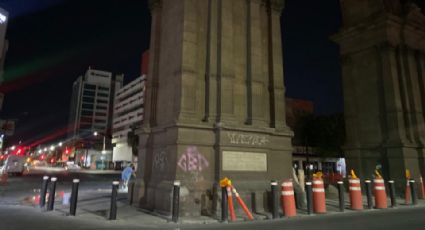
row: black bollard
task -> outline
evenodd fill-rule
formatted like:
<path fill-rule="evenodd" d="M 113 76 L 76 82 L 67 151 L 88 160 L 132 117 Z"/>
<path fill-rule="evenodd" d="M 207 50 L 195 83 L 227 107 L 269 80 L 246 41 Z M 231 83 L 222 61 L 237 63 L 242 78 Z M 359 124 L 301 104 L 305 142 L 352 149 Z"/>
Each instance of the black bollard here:
<path fill-rule="evenodd" d="M 337 183 L 339 198 L 339 210 L 340 212 L 344 212 L 345 201 L 344 194 L 344 188 L 343 181 L 338 181 Z"/>
<path fill-rule="evenodd" d="M 312 182 L 306 182 L 305 188 L 307 201 L 307 212 L 309 215 L 312 214 L 313 210 L 313 201 L 312 186 Z"/>
<path fill-rule="evenodd" d="M 52 177 L 51 179 L 51 183 L 52 182 L 50 186 L 49 195 L 47 211 L 52 211 L 54 209 L 55 195 L 56 185 L 57 179 L 56 177 Z"/>
<path fill-rule="evenodd" d="M 228 218 L 228 210 L 227 195 L 227 191 L 226 187 L 222 187 L 221 198 L 222 198 L 221 207 L 221 221 L 223 222 L 227 222 Z"/>
<path fill-rule="evenodd" d="M 133 199 L 135 186 L 135 182 L 133 181 L 130 182 L 129 191 L 129 205 L 132 205 L 133 203 Z"/>
<path fill-rule="evenodd" d="M 178 222 L 179 214 L 179 205 L 180 187 L 180 181 L 174 181 L 173 188 L 173 198 L 172 215 L 172 221 L 176 223 Z"/>
<path fill-rule="evenodd" d="M 279 218 L 279 194 L 278 185 L 277 181 L 271 181 L 271 185 L 272 201 L 272 215 L 273 219 L 275 219 Z"/>
<path fill-rule="evenodd" d="M 371 181 L 369 180 L 365 180 L 365 184 L 367 200 L 368 209 L 372 209 L 373 208 L 372 193 Z"/>
<path fill-rule="evenodd" d="M 113 181 L 112 184 L 112 191 L 111 198 L 110 211 L 109 220 L 116 220 L 117 212 L 117 194 L 119 185 L 119 181 Z"/>
<path fill-rule="evenodd" d="M 40 201 L 39 205 L 41 209 L 42 208 L 44 207 L 46 202 L 46 198 L 47 190 L 49 182 L 49 177 L 44 175 L 43 180 L 40 193 Z"/>
<path fill-rule="evenodd" d="M 78 192 L 79 184 L 80 180 L 78 179 L 74 179 L 73 181 L 71 197 L 70 210 L 70 215 L 75 216 L 76 212 L 78 196 Z"/>
<path fill-rule="evenodd" d="M 397 205 L 396 201 L 395 188 L 394 182 L 393 180 L 389 180 L 388 183 L 389 188 L 391 204 L 391 207 L 396 207 Z"/>
<path fill-rule="evenodd" d="M 417 202 L 417 197 L 415 184 L 415 180 L 410 180 L 409 182 L 411 193 L 412 206 L 413 205 L 417 205 L 418 201 Z"/>

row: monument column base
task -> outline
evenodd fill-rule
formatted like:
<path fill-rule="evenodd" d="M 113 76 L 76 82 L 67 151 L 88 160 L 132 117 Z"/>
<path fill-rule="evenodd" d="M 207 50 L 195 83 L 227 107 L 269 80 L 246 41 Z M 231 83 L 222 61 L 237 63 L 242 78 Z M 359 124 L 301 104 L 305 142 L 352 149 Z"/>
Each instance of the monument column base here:
<path fill-rule="evenodd" d="M 150 146 L 145 149 L 146 159 L 152 159 L 150 165 L 148 160 L 144 165 L 139 161 L 140 166 L 145 167 L 143 180 L 146 184 L 139 182 L 143 179 L 138 178 L 137 189 L 140 202 L 141 207 L 169 217 L 172 207 L 173 181 L 180 181 L 180 216 L 190 216 L 194 217 L 204 215 L 215 217 L 220 216 L 221 189 L 218 185 L 221 178 L 227 177 L 232 180 L 233 184 L 249 208 L 255 212 L 261 213 L 269 212 L 268 203 L 271 179 L 280 181 L 291 178 L 292 162 L 292 150 L 290 146 L 291 134 L 274 133 L 274 129 L 246 130 L 227 128 L 218 129 L 205 126 L 179 126 L 152 130 Z M 235 201 L 236 210 L 242 212 L 242 210 Z M 146 189 L 139 188 L 146 185 Z"/>

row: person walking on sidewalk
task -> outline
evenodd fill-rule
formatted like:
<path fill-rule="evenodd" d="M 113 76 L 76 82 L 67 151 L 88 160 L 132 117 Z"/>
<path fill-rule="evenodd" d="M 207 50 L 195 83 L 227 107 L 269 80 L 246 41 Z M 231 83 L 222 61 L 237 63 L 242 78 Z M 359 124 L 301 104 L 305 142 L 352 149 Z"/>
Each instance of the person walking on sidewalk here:
<path fill-rule="evenodd" d="M 121 174 L 122 184 L 122 189 L 124 190 L 128 190 L 128 183 L 131 178 L 131 176 L 136 176 L 135 173 L 135 168 L 133 164 L 129 164 L 126 168 L 125 167 Z"/>

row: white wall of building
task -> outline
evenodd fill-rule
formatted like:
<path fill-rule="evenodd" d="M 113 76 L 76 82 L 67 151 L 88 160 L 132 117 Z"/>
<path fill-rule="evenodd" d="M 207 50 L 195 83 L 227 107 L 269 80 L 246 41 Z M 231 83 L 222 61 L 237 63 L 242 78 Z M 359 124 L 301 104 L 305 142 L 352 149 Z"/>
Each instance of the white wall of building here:
<path fill-rule="evenodd" d="M 128 144 L 128 132 L 130 132 L 133 125 L 141 125 L 143 118 L 144 90 L 145 88 L 145 76 L 143 75 L 123 87 L 115 93 L 114 112 L 112 142 L 115 146 L 113 149 L 113 161 L 126 161 L 131 162 L 134 160 L 132 154 L 132 148 Z"/>

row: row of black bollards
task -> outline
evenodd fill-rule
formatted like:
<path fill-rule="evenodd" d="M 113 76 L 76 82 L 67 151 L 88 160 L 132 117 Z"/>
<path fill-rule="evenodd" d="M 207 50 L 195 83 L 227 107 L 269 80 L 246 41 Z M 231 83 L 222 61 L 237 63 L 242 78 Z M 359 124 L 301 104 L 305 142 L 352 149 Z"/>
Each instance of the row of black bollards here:
<path fill-rule="evenodd" d="M 79 179 L 74 179 L 73 181 L 72 188 L 70 204 L 70 215 L 75 216 L 76 214 L 77 202 L 78 198 L 78 194 L 79 182 L 80 182 Z"/>
<path fill-rule="evenodd" d="M 337 184 L 338 191 L 339 203 L 339 210 L 340 212 L 344 212 L 345 206 L 345 199 L 344 195 L 345 191 L 344 186 L 342 181 L 338 181 Z"/>
<path fill-rule="evenodd" d="M 56 189 L 57 178 L 55 177 L 50 178 L 51 183 L 49 188 L 49 176 L 44 176 L 43 179 L 40 192 L 40 201 L 39 206 L 43 209 L 46 203 L 47 190 L 49 193 L 46 211 L 50 211 L 54 210 L 55 197 Z M 175 181 L 173 184 L 172 212 L 172 222 L 178 222 L 179 214 L 180 181 Z M 109 220 L 116 220 L 117 214 L 117 200 L 119 184 L 119 181 L 113 181 L 112 184 L 111 202 L 110 205 Z M 72 189 L 70 201 L 70 209 L 69 214 L 75 217 L 77 206 L 78 196 L 78 192 L 80 180 L 78 179 L 74 179 L 72 185 Z M 226 212 L 227 217 L 227 202 L 223 208 Z M 131 184 L 131 192 L 134 188 L 134 184 Z M 129 202 L 132 203 L 132 201 Z"/>
<path fill-rule="evenodd" d="M 272 181 L 271 183 L 272 201 L 272 215 L 273 219 L 276 219 L 280 217 L 279 214 L 279 191 L 278 182 L 276 181 Z"/>
<path fill-rule="evenodd" d="M 57 177 L 51 177 L 50 179 L 51 183 L 49 188 L 49 177 L 44 175 L 40 192 L 40 199 L 39 204 L 40 208 L 45 208 L 43 207 L 46 205 L 46 201 L 47 191 L 49 192 L 46 211 L 54 211 L 54 207 L 56 190 Z M 74 179 L 73 181 L 71 197 L 70 211 L 70 215 L 74 215 L 75 217 L 77 204 L 78 196 L 79 179 Z"/>
<path fill-rule="evenodd" d="M 393 180 L 389 180 L 388 183 L 388 185 L 390 192 L 389 191 L 390 195 L 391 207 L 396 207 L 397 205 L 396 200 L 395 187 L 394 182 Z"/>
<path fill-rule="evenodd" d="M 417 204 L 417 197 L 415 185 L 415 181 L 414 180 L 410 180 L 409 183 L 410 188 L 411 192 L 412 204 L 415 205 Z"/>
<path fill-rule="evenodd" d="M 49 191 L 49 195 L 47 211 L 52 211 L 54 208 L 55 197 L 56 191 L 56 187 L 57 179 L 56 177 L 52 177 L 51 180 L 52 183 L 51 183 Z"/>
<path fill-rule="evenodd" d="M 313 199 L 312 186 L 312 182 L 306 182 L 305 189 L 306 194 L 307 208 L 307 212 L 309 215 L 313 213 Z"/>
<path fill-rule="evenodd" d="M 372 209 L 373 207 L 372 193 L 372 189 L 371 180 L 365 180 L 365 185 L 367 201 L 367 205 L 368 209 Z"/>

